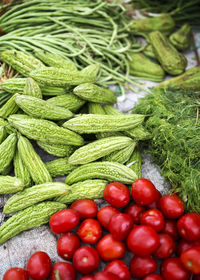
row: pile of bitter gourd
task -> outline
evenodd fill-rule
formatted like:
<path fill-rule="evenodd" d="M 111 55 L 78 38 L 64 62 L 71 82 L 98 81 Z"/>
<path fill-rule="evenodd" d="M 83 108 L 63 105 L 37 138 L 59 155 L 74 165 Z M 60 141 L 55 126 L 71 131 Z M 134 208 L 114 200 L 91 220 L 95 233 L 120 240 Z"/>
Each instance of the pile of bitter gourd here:
<path fill-rule="evenodd" d="M 43 51 L 36 53 L 40 60 L 30 55 L 14 50 L 9 50 L 1 53 L 1 58 L 3 62 L 9 65 L 19 73 L 18 77 L 5 80 L 1 84 L 1 89 L 13 95 L 0 109 L 0 194 L 16 193 L 6 202 L 3 213 L 8 214 L 17 212 L 0 227 L 0 244 L 22 231 L 48 222 L 51 215 L 77 199 L 86 198 L 94 199 L 101 198 L 107 182 L 112 181 L 119 181 L 123 183 L 130 184 L 141 175 L 141 159 L 137 144 L 140 139 L 146 139 L 149 135 L 142 125 L 145 116 L 138 114 L 125 115 L 114 109 L 113 105 L 116 101 L 116 95 L 109 89 L 98 86 L 97 81 L 97 76 L 99 65 L 91 65 L 79 71 L 73 62 Z M 33 145 L 33 140 L 46 152 L 57 157 L 51 161 L 44 163 L 41 158 L 36 152 Z M 65 183 L 59 182 L 53 182 L 53 178 L 58 176 L 66 176 Z M 12 162 L 14 166 L 14 176 L 9 175 L 12 170 Z"/>

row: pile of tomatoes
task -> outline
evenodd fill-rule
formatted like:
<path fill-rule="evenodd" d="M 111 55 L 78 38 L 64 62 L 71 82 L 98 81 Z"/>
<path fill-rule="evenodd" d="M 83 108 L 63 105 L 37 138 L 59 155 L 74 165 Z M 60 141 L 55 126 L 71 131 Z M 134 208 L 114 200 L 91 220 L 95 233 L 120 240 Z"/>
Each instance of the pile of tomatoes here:
<path fill-rule="evenodd" d="M 132 184 L 131 191 L 122 183 L 116 182 L 108 184 L 104 191 L 104 199 L 110 204 L 98 210 L 96 203 L 92 200 L 82 199 L 71 204 L 70 208 L 59 211 L 52 216 L 49 223 L 52 232 L 59 235 L 57 242 L 57 252 L 65 261 L 56 263 L 53 267 L 49 256 L 44 252 L 37 252 L 30 257 L 27 263 L 26 269 L 12 268 L 5 273 L 3 280 L 25 280 L 29 279 L 40 280 L 50 278 L 50 280 L 75 280 L 81 273 L 80 280 L 128 280 L 133 279 L 156 280 L 179 280 L 200 279 L 200 214 L 194 213 L 184 213 L 184 205 L 181 199 L 175 194 L 161 195 L 150 180 L 142 178 L 137 180 Z M 122 259 L 127 253 L 133 256 L 130 263 L 126 264 Z M 106 262 L 105 268 L 100 272 L 100 260 Z"/>

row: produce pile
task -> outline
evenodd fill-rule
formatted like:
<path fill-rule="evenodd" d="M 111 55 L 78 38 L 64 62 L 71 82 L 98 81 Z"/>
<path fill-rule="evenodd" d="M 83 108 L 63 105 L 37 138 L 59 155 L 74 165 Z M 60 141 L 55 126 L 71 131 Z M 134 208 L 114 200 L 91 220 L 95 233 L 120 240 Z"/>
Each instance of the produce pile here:
<path fill-rule="evenodd" d="M 156 189 L 152 182 L 143 178 L 134 181 L 130 189 L 125 185 L 119 182 L 114 182 L 107 185 L 103 192 L 104 199 L 109 204 L 99 210 L 96 204 L 93 200 L 84 199 L 78 200 L 71 204 L 70 208 L 61 210 L 51 216 L 49 223 L 52 233 L 58 235 L 56 247 L 58 255 L 63 259 L 52 266 L 51 260 L 47 253 L 40 251 L 36 252 L 29 257 L 25 269 L 11 268 L 3 275 L 3 280 L 17 279 L 22 280 L 32 279 L 37 280 L 44 280 L 48 278 L 52 280 L 74 280 L 78 277 L 82 280 L 128 280 L 133 279 L 156 280 L 180 280 L 199 279 L 200 269 L 200 214 L 194 213 L 184 213 L 184 202 L 175 194 L 161 196 L 160 192 Z M 128 264 L 121 259 L 128 253 L 126 246 L 132 256 Z M 100 267 L 100 261 L 107 262 L 103 271 Z"/>
<path fill-rule="evenodd" d="M 191 81 L 194 80 L 191 76 L 199 75 L 200 69 L 192 68 L 187 72 L 194 73 L 185 81 L 174 81 L 168 82 L 172 88 L 165 89 L 159 88 L 140 101 L 139 105 L 133 109 L 133 113 L 140 113 L 148 115 L 145 126 L 151 134 L 152 138 L 148 142 L 144 144 L 149 152 L 161 168 L 161 174 L 169 179 L 170 183 L 174 187 L 185 202 L 187 206 L 187 210 L 200 212 L 200 164 L 199 136 L 200 130 L 199 109 L 200 105 L 199 100 L 199 91 L 187 91 L 175 89 L 179 84 L 183 84 L 186 89 L 192 84 Z M 199 87 L 199 83 L 193 84 L 192 87 Z M 191 79 L 190 84 L 187 82 Z"/>
<path fill-rule="evenodd" d="M 0 240 L 1 244 L 22 231 L 48 222 L 51 215 L 77 199 L 84 198 L 96 199 L 102 197 L 104 189 L 108 181 L 118 181 L 129 184 L 141 176 L 141 157 L 137 145 L 139 140 L 148 138 L 149 134 L 142 125 L 145 116 L 138 114 L 124 115 L 109 105 L 116 102 L 116 96 L 111 90 L 94 84 L 99 67 L 98 65 L 91 65 L 81 71 L 77 70 L 76 66 L 73 62 L 42 51 L 39 55 L 43 62 L 22 52 L 8 50 L 1 53 L 1 59 L 27 78 L 15 78 L 9 79 L 2 83 L 2 88 L 13 93 L 12 97 L 1 107 L 0 112 L 1 121 L 0 168 L 1 194 L 17 193 L 8 199 L 4 207 L 4 214 L 16 213 L 0 227 Z M 36 152 L 30 140 L 35 140 L 44 151 L 60 158 L 44 163 Z M 42 94 L 52 90 L 51 88 L 63 94 L 43 100 Z M 65 184 L 57 182 L 52 183 L 52 177 L 66 176 Z M 12 161 L 14 165 L 14 177 L 8 175 L 12 167 Z M 57 67 L 62 64 L 62 68 Z"/>

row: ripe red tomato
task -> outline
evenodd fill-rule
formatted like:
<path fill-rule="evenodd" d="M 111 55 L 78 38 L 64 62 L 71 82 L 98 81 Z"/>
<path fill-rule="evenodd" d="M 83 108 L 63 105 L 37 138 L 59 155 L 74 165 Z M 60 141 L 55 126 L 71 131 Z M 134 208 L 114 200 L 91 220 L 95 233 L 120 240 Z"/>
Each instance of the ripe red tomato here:
<path fill-rule="evenodd" d="M 139 224 L 140 220 L 140 216 L 145 210 L 145 208 L 139 205 L 135 204 L 133 204 L 129 205 L 127 208 L 126 207 L 124 212 L 129 215 L 130 215 L 132 219 L 134 224 Z"/>
<path fill-rule="evenodd" d="M 123 213 L 118 213 L 120 214 L 115 214 L 111 219 L 109 225 L 109 231 L 112 235 L 114 239 L 119 240 L 124 240 L 128 235 L 133 225 L 133 222 L 131 217 L 127 214 Z"/>
<path fill-rule="evenodd" d="M 59 262 L 54 265 L 52 270 L 51 273 L 50 280 L 58 280 L 56 279 L 63 280 L 75 280 L 76 278 L 76 272 L 72 264 L 67 262 Z"/>
<path fill-rule="evenodd" d="M 190 248 L 183 252 L 180 257 L 181 260 L 186 269 L 188 269 L 190 271 L 195 274 L 200 274 L 200 246 L 196 246 L 191 248 Z"/>
<path fill-rule="evenodd" d="M 116 208 L 110 206 L 106 206 L 102 208 L 98 211 L 97 216 L 97 218 L 101 225 L 106 229 L 108 229 L 109 223 L 113 215 L 114 215 L 121 212 Z"/>
<path fill-rule="evenodd" d="M 52 265 L 51 260 L 47 253 L 41 251 L 37 251 L 39 252 L 34 253 L 29 259 L 27 263 L 27 270 L 29 277 L 30 277 L 35 280 L 42 280 L 48 278 L 49 275 L 51 270 Z"/>
<path fill-rule="evenodd" d="M 148 226 L 144 225 L 138 225 L 134 227 L 129 234 L 127 240 L 127 245 L 129 250 L 135 254 L 139 256 L 146 256 L 150 254 L 156 250 L 158 248 L 159 244 L 159 237 L 155 230 L 152 228 Z"/>
<path fill-rule="evenodd" d="M 196 240 L 200 239 L 200 214 L 194 213 L 187 213 L 178 220 L 177 224 L 178 230 L 180 235 L 187 240 L 195 241 Z"/>
<path fill-rule="evenodd" d="M 159 201 L 162 196 L 159 190 L 156 189 L 156 197 L 155 201 L 153 201 L 150 205 L 149 203 L 146 207 L 149 209 L 159 209 Z"/>
<path fill-rule="evenodd" d="M 169 219 L 176 219 L 183 215 L 184 211 L 184 204 L 182 200 L 175 194 L 167 194 L 169 195 L 165 195 L 159 200 L 160 208 L 163 214 Z"/>
<path fill-rule="evenodd" d="M 150 274 L 143 278 L 145 279 L 142 280 L 162 280 L 163 278 L 158 274 L 153 273 L 151 274 Z"/>
<path fill-rule="evenodd" d="M 100 260 L 97 252 L 95 249 L 88 246 L 83 246 L 76 250 L 76 251 L 73 256 L 73 264 L 76 270 L 81 273 L 83 274 L 87 274 L 92 272 L 97 269 Z"/>
<path fill-rule="evenodd" d="M 107 271 L 112 273 L 118 276 L 120 278 L 118 279 L 125 280 L 130 280 L 131 278 L 130 272 L 128 266 L 121 260 L 115 260 L 111 262 L 106 266 L 104 271 Z"/>
<path fill-rule="evenodd" d="M 160 244 L 158 248 L 153 253 L 154 256 L 158 258 L 169 258 L 175 251 L 176 245 L 174 241 L 170 235 L 164 233 L 160 233 L 159 236 L 160 240 Z"/>
<path fill-rule="evenodd" d="M 58 234 L 67 232 L 71 230 L 78 225 L 79 221 L 79 214 L 75 210 L 69 209 L 63 209 L 52 215 L 49 222 L 51 230 L 53 233 Z"/>
<path fill-rule="evenodd" d="M 200 240 L 193 241 L 189 241 L 184 239 L 181 239 L 177 245 L 177 255 L 179 256 L 186 250 L 195 246 L 200 246 Z"/>
<path fill-rule="evenodd" d="M 132 259 L 130 263 L 130 269 L 132 276 L 136 278 L 140 278 L 144 277 L 149 274 L 154 272 L 157 268 L 157 264 L 156 260 L 151 257 L 153 256 L 146 256 L 142 257 L 138 256 L 135 255 Z"/>
<path fill-rule="evenodd" d="M 125 252 L 125 244 L 122 242 L 114 239 L 112 235 L 110 234 L 108 234 L 101 238 L 97 244 L 96 248 L 102 260 L 106 261 L 110 261 L 116 259 L 122 258 Z"/>
<path fill-rule="evenodd" d="M 94 280 L 94 275 L 85 275 L 81 277 L 80 280 Z"/>
<path fill-rule="evenodd" d="M 98 210 L 97 205 L 93 200 L 85 199 L 81 199 L 76 201 L 71 204 L 70 208 L 78 212 L 79 214 L 80 219 L 93 218 L 95 218 L 97 214 Z"/>
<path fill-rule="evenodd" d="M 120 280 L 120 278 L 116 275 L 112 273 L 107 271 L 105 271 L 101 272 L 103 271 L 99 272 L 94 276 L 94 280 Z"/>
<path fill-rule="evenodd" d="M 28 275 L 27 271 L 21 268 L 14 267 L 9 269 L 8 269 L 4 275 L 3 278 L 3 280 L 28 280 Z"/>
<path fill-rule="evenodd" d="M 143 206 L 146 205 L 148 205 L 156 200 L 157 196 L 157 192 L 155 187 L 151 181 L 147 179 L 141 178 L 139 179 L 138 179 L 132 184 L 131 191 L 132 196 L 136 203 Z"/>
<path fill-rule="evenodd" d="M 77 230 L 77 233 L 79 237 L 83 242 L 91 244 L 95 244 L 98 241 L 102 234 L 102 230 L 100 225 L 98 221 L 97 220 L 88 218 L 89 219 L 85 219 L 79 226 Z"/>
<path fill-rule="evenodd" d="M 174 220 L 165 220 L 164 228 L 163 228 L 162 232 L 168 234 L 175 240 L 179 239 L 179 235 L 177 227 L 177 222 Z"/>
<path fill-rule="evenodd" d="M 164 227 L 164 217 L 160 211 L 156 209 L 151 209 L 142 213 L 142 215 L 140 217 L 140 222 L 141 224 L 151 226 L 156 232 L 160 232 Z"/>
<path fill-rule="evenodd" d="M 118 182 L 114 182 L 109 184 L 108 184 L 104 190 L 103 195 L 104 199 L 112 206 L 117 207 L 123 207 L 127 205 L 129 203 L 130 199 L 130 194 L 129 189 L 123 184 Z"/>
<path fill-rule="evenodd" d="M 161 276 L 162 276 L 164 280 L 189 280 L 190 276 L 190 274 L 185 268 L 181 262 L 179 258 L 170 258 L 164 260 L 161 266 Z"/>
<path fill-rule="evenodd" d="M 71 232 L 69 232 L 60 236 L 58 240 L 57 241 L 57 251 L 60 256 L 64 259 L 67 260 L 71 260 L 74 253 L 80 246 L 80 241 L 77 235 Z"/>

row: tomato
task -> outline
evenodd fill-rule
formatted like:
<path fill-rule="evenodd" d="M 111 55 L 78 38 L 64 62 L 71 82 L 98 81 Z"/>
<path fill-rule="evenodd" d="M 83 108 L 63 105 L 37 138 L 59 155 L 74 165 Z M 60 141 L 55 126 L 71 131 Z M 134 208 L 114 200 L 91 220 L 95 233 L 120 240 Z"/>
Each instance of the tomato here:
<path fill-rule="evenodd" d="M 141 178 L 139 179 L 138 179 L 132 184 L 131 191 L 132 196 L 136 203 L 143 206 L 146 205 L 148 205 L 156 200 L 157 196 L 157 192 L 155 187 L 151 181 L 147 179 Z"/>
<path fill-rule="evenodd" d="M 69 232 L 62 235 L 61 235 L 57 241 L 57 251 L 60 256 L 64 259 L 69 260 L 71 260 L 74 253 L 80 246 L 80 241 L 77 235 L 71 232 Z"/>
<path fill-rule="evenodd" d="M 76 201 L 71 204 L 70 208 L 78 212 L 79 214 L 80 219 L 93 218 L 95 218 L 97 214 L 98 210 L 97 205 L 93 200 L 85 199 L 81 199 Z"/>
<path fill-rule="evenodd" d="M 143 278 L 143 280 L 162 280 L 163 278 L 158 274 L 152 273 Z"/>
<path fill-rule="evenodd" d="M 185 268 L 181 262 L 179 258 L 170 258 L 164 260 L 161 266 L 161 276 L 162 276 L 164 280 L 189 280 L 190 278 L 190 274 Z"/>
<path fill-rule="evenodd" d="M 127 236 L 131 229 L 133 225 L 133 222 L 131 217 L 127 214 L 123 213 L 118 213 L 120 214 L 115 214 L 111 219 L 109 225 L 109 231 L 116 240 L 124 240 Z"/>
<path fill-rule="evenodd" d="M 142 215 L 140 217 L 140 222 L 141 224 L 151 226 L 156 232 L 160 232 L 164 227 L 164 218 L 162 214 L 159 210 L 155 209 L 151 209 L 142 213 Z"/>
<path fill-rule="evenodd" d="M 63 209 L 52 215 L 49 222 L 51 230 L 53 233 L 58 234 L 67 232 L 71 230 L 77 226 L 79 222 L 79 214 L 75 210 L 69 209 Z"/>
<path fill-rule="evenodd" d="M 47 253 L 46 253 L 42 251 L 37 251 L 39 252 L 34 253 L 29 259 L 27 263 L 27 270 L 29 277 L 30 277 L 35 280 L 41 280 L 45 279 L 49 276 L 51 269 L 52 265 L 51 260 Z"/>
<path fill-rule="evenodd" d="M 51 273 L 50 280 L 58 280 L 56 279 L 63 280 L 75 280 L 76 278 L 76 273 L 74 268 L 72 264 L 67 262 L 59 262 L 54 265 Z"/>
<path fill-rule="evenodd" d="M 182 200 L 175 194 L 167 194 L 169 195 L 164 195 L 160 200 L 159 202 L 160 208 L 163 214 L 169 219 L 176 219 L 183 215 L 184 211 L 184 204 Z"/>
<path fill-rule="evenodd" d="M 136 278 L 140 278 L 144 277 L 149 274 L 154 272 L 157 268 L 157 263 L 155 259 L 154 259 L 150 256 L 146 256 L 142 257 L 138 256 L 134 256 L 131 261 L 130 264 L 130 269 L 132 276 Z"/>
<path fill-rule="evenodd" d="M 95 275 L 94 280 L 120 280 L 120 278 L 116 275 L 110 272 L 106 271 L 102 272 L 99 272 Z"/>
<path fill-rule="evenodd" d="M 186 250 L 195 246 L 200 246 L 200 240 L 192 241 L 190 241 L 183 239 L 181 240 L 180 240 L 177 246 L 177 255 L 179 256 Z"/>
<path fill-rule="evenodd" d="M 179 219 L 177 223 L 178 230 L 180 235 L 187 240 L 195 241 L 196 240 L 200 239 L 200 214 L 194 213 L 190 213 L 186 214 Z"/>
<path fill-rule="evenodd" d="M 120 278 L 118 279 L 125 280 L 130 280 L 131 278 L 130 272 L 128 266 L 121 260 L 115 260 L 111 262 L 106 266 L 104 271 L 107 271 L 117 275 Z"/>
<path fill-rule="evenodd" d="M 97 269 L 100 260 L 97 252 L 95 249 L 88 246 L 83 246 L 76 250 L 76 251 L 73 256 L 73 264 L 76 270 L 81 273 L 83 274 L 87 274 L 92 272 Z"/>
<path fill-rule="evenodd" d="M 159 203 L 160 199 L 162 196 L 159 190 L 156 189 L 156 196 L 155 201 L 153 201 L 150 205 L 149 203 L 146 207 L 149 209 L 159 209 Z"/>
<path fill-rule="evenodd" d="M 3 280 L 28 280 L 28 275 L 27 271 L 21 268 L 13 267 L 15 268 L 11 268 L 7 270 L 3 277 Z"/>
<path fill-rule="evenodd" d="M 155 230 L 152 228 L 148 226 L 144 225 L 138 225 L 134 227 L 129 234 L 127 240 L 127 245 L 129 250 L 135 254 L 139 256 L 146 256 L 150 254 L 156 250 L 158 248 L 159 244 L 159 237 Z"/>
<path fill-rule="evenodd" d="M 121 212 L 116 208 L 110 206 L 106 206 L 102 208 L 98 211 L 97 216 L 97 218 L 101 225 L 106 229 L 108 229 L 109 223 L 113 215 L 114 215 Z"/>
<path fill-rule="evenodd" d="M 160 233 L 159 235 L 160 241 L 159 247 L 153 253 L 154 256 L 158 258 L 169 258 L 175 251 L 176 245 L 174 241 L 170 235 L 164 233 Z"/>
<path fill-rule="evenodd" d="M 108 184 L 104 190 L 103 195 L 104 199 L 112 206 L 117 207 L 123 207 L 127 205 L 129 203 L 130 199 L 130 194 L 129 189 L 123 184 L 118 182 L 114 182 L 109 184 Z"/>
<path fill-rule="evenodd" d="M 94 275 L 84 275 L 84 276 L 79 279 L 81 280 L 94 280 Z"/>
<path fill-rule="evenodd" d="M 183 252 L 180 257 L 181 260 L 186 269 L 188 269 L 190 271 L 195 274 L 200 274 L 200 246 L 196 246 L 191 248 L 190 248 Z"/>
<path fill-rule="evenodd" d="M 179 235 L 177 227 L 177 222 L 174 220 L 165 220 L 164 229 L 163 227 L 162 233 L 164 233 L 168 234 L 175 240 L 179 239 Z"/>
<path fill-rule="evenodd" d="M 114 239 L 112 235 L 110 234 L 108 234 L 101 238 L 97 244 L 96 248 L 102 260 L 106 261 L 110 261 L 116 259 L 122 258 L 125 253 L 125 244 L 122 242 Z"/>
<path fill-rule="evenodd" d="M 139 224 L 140 220 L 140 216 L 145 210 L 145 208 L 139 205 L 135 204 L 133 204 L 129 205 L 127 208 L 126 207 L 124 212 L 131 216 L 132 219 L 134 224 Z"/>
<path fill-rule="evenodd" d="M 102 230 L 100 225 L 98 221 L 97 220 L 88 218 L 89 219 L 85 219 L 79 226 L 77 230 L 77 233 L 79 237 L 82 241 L 90 244 L 94 244 L 98 241 L 102 234 Z"/>

